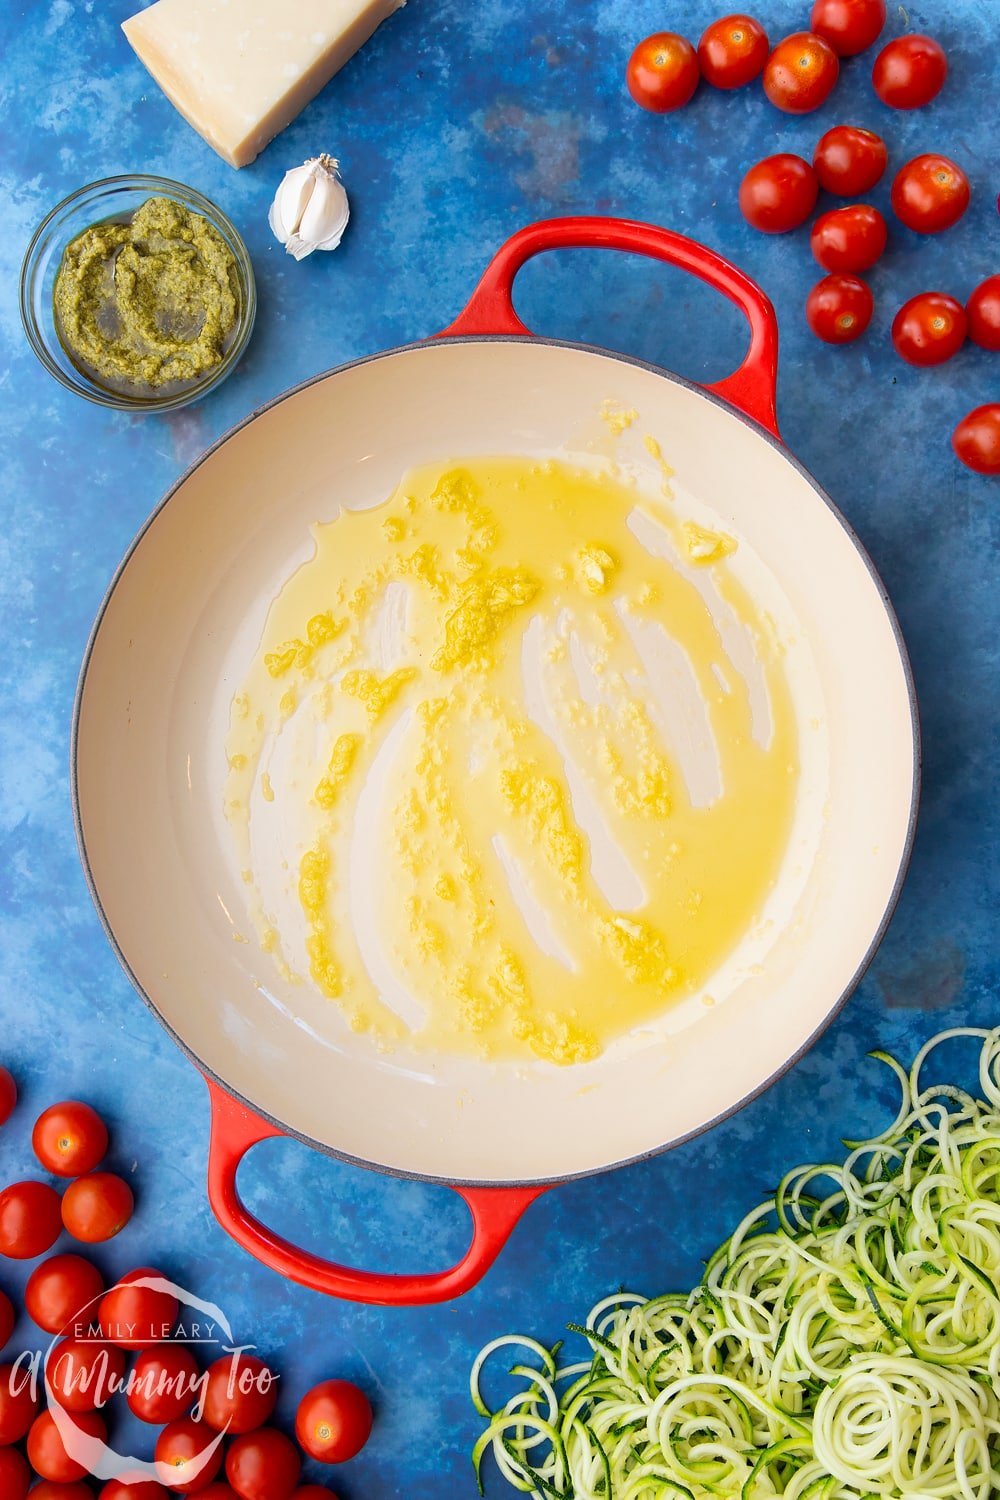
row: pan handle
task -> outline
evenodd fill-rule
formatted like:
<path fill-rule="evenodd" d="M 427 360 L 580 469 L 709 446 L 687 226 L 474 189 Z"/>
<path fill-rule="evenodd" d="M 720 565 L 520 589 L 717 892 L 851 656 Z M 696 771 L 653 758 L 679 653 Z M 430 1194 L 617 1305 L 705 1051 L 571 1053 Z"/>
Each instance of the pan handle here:
<path fill-rule="evenodd" d="M 495 254 L 461 315 L 437 336 L 531 334 L 513 308 L 512 293 L 515 276 L 527 260 L 544 251 L 565 248 L 608 248 L 629 251 L 672 264 L 686 270 L 728 297 L 744 314 L 750 326 L 750 344 L 743 362 L 729 377 L 705 387 L 754 419 L 774 435 L 779 436 L 775 407 L 778 340 L 778 328 L 773 306 L 762 290 L 748 276 L 716 252 L 671 230 L 637 221 L 593 216 L 578 216 L 537 222 L 516 232 Z"/>
<path fill-rule="evenodd" d="M 265 1139 L 283 1136 L 283 1130 L 256 1115 L 206 1075 L 212 1113 L 208 1169 L 208 1199 L 219 1224 L 244 1249 L 277 1273 L 313 1290 L 344 1299 L 379 1305 L 411 1305 L 435 1303 L 455 1298 L 473 1287 L 490 1268 L 526 1208 L 546 1189 L 546 1185 L 518 1187 L 454 1187 L 470 1209 L 474 1228 L 471 1244 L 463 1259 L 442 1273 L 406 1275 L 373 1273 L 337 1264 L 293 1245 L 250 1213 L 237 1192 L 236 1176 L 241 1161 L 251 1147 Z"/>

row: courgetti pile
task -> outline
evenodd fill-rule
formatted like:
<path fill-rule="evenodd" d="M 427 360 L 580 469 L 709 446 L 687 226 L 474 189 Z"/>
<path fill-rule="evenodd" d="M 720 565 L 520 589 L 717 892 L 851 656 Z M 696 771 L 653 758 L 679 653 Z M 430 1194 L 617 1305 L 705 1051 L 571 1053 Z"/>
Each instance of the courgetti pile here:
<path fill-rule="evenodd" d="M 473 1452 L 477 1479 L 487 1450 L 514 1488 L 554 1500 L 668 1500 L 672 1497 L 810 1500 L 864 1500 L 868 1497 L 985 1500 L 1000 1493 L 1000 1027 L 944 1031 L 922 1048 L 909 1072 L 884 1052 L 872 1054 L 896 1073 L 903 1091 L 899 1112 L 886 1132 L 869 1140 L 849 1143 L 846 1161 L 802 1166 L 785 1176 L 773 1198 L 750 1213 L 708 1262 L 703 1283 L 690 1293 L 646 1298 L 624 1292 L 599 1302 L 578 1332 L 590 1345 L 590 1358 L 559 1366 L 559 1350 L 512 1334 L 484 1347 L 471 1372 L 471 1397 L 487 1424 Z M 920 1083 L 929 1053 L 954 1037 L 979 1039 L 979 1098 L 956 1086 Z M 496 1412 L 484 1402 L 480 1379 L 487 1359 L 511 1345 L 524 1352 L 511 1371 L 521 1384 Z"/>

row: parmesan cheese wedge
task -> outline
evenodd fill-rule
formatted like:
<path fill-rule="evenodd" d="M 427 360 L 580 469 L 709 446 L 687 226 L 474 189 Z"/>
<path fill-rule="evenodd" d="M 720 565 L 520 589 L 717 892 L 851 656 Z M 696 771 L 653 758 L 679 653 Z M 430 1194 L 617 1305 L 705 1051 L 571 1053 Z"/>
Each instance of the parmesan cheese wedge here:
<path fill-rule="evenodd" d="M 158 0 L 122 24 L 130 45 L 174 105 L 217 153 L 236 168 L 250 163 L 273 137 L 282 131 L 404 0 Z"/>

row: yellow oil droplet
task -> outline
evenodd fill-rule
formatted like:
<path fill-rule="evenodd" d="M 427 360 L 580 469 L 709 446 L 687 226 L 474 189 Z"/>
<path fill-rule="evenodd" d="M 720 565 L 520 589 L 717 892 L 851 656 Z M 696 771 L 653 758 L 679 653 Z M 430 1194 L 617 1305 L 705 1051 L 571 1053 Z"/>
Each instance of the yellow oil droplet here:
<path fill-rule="evenodd" d="M 315 798 L 320 807 L 329 810 L 334 806 L 341 788 L 347 779 L 363 743 L 363 737 L 358 734 L 341 734 L 335 742 L 325 774 L 316 787 Z"/>
<path fill-rule="evenodd" d="M 737 546 L 735 538 L 723 532 L 711 530 L 688 520 L 683 525 L 687 554 L 692 563 L 701 565 L 716 562 L 733 553 Z"/>
<path fill-rule="evenodd" d="M 342 690 L 360 701 L 364 706 L 370 720 L 377 720 L 395 700 L 406 685 L 414 679 L 416 673 L 414 668 L 403 668 L 383 677 L 371 670 L 357 670 L 346 674 L 341 681 Z"/>
<path fill-rule="evenodd" d="M 600 408 L 600 416 L 613 436 L 619 436 L 636 422 L 639 414 L 636 409 L 624 406 L 611 400 L 606 400 Z"/>

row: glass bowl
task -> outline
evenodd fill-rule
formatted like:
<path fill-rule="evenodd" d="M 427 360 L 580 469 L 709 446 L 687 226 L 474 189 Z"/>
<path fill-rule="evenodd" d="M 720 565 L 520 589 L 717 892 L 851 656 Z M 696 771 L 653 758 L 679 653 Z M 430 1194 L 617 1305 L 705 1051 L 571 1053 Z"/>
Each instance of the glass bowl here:
<path fill-rule="evenodd" d="M 195 190 L 177 182 L 153 175 L 133 174 L 106 178 L 78 189 L 54 207 L 35 231 L 25 255 L 20 278 L 20 312 L 27 339 L 40 361 L 62 385 L 96 404 L 121 410 L 164 411 L 179 408 L 206 395 L 230 374 L 244 351 L 252 331 L 256 312 L 256 287 L 250 258 L 238 231 L 216 205 Z M 89 377 L 71 358 L 58 335 L 53 306 L 53 286 L 66 246 L 87 228 L 102 221 L 127 219 L 150 197 L 165 196 L 204 216 L 222 236 L 235 259 L 240 290 L 240 307 L 237 325 L 220 363 L 202 377 L 170 394 L 139 390 L 134 393 L 112 390 Z"/>

